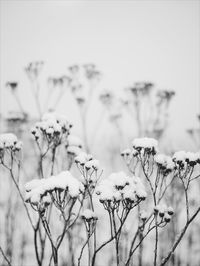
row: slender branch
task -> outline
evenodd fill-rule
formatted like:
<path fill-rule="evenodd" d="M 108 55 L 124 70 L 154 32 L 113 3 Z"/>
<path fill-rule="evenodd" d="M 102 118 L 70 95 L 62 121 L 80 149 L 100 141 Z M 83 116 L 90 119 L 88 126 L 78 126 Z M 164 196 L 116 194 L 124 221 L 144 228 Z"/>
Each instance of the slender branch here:
<path fill-rule="evenodd" d="M 3 257 L 9 266 L 12 266 L 11 262 L 9 260 L 5 254 L 2 248 L 1 247 L 0 245 L 0 251 Z"/>
<path fill-rule="evenodd" d="M 176 240 L 172 247 L 168 253 L 168 254 L 162 261 L 160 265 L 161 266 L 167 265 L 166 264 L 175 250 L 182 239 L 187 230 L 187 229 L 192 221 L 193 221 L 200 211 L 200 206 L 187 222 L 179 235 Z"/>

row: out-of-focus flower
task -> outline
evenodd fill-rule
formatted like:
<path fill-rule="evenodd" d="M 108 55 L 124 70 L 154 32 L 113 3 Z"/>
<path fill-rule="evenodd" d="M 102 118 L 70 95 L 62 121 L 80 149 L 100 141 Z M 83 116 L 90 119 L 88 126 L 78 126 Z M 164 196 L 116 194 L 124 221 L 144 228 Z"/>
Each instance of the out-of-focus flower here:
<path fill-rule="evenodd" d="M 48 85 L 53 88 L 58 87 L 62 87 L 64 85 L 69 85 L 71 81 L 71 79 L 67 76 L 62 76 L 58 77 L 49 77 L 47 81 Z"/>
<path fill-rule="evenodd" d="M 107 90 L 107 91 L 102 92 L 99 97 L 101 102 L 107 107 L 108 107 L 112 104 L 113 98 L 114 97 L 111 91 Z"/>
<path fill-rule="evenodd" d="M 19 112 L 11 111 L 7 114 L 6 119 L 9 122 L 13 122 L 13 123 L 17 122 L 21 122 L 22 123 L 27 122 L 28 116 L 28 114 L 27 113 Z"/>
<path fill-rule="evenodd" d="M 149 94 L 154 85 L 153 83 L 149 82 L 136 82 L 134 85 L 134 86 L 129 87 L 128 90 L 129 91 L 131 92 L 133 96 L 137 98 L 141 96 L 145 96 Z"/>
<path fill-rule="evenodd" d="M 6 87 L 10 88 L 12 92 L 15 92 L 18 86 L 18 82 L 14 81 L 10 82 L 8 82 L 6 83 Z"/>
<path fill-rule="evenodd" d="M 92 80 L 99 80 L 100 78 L 100 73 L 97 69 L 96 71 L 96 66 L 93 64 L 86 64 L 83 66 L 85 70 L 85 74 L 87 78 L 87 79 Z"/>
<path fill-rule="evenodd" d="M 160 98 L 160 100 L 163 100 L 170 101 L 175 94 L 175 92 L 170 90 L 159 90 L 157 94 L 158 98 Z"/>
<path fill-rule="evenodd" d="M 44 64 L 44 62 L 42 61 L 37 61 L 29 63 L 27 67 L 25 67 L 25 71 L 27 75 L 30 80 L 30 81 L 34 81 L 37 80 L 43 68 Z"/>

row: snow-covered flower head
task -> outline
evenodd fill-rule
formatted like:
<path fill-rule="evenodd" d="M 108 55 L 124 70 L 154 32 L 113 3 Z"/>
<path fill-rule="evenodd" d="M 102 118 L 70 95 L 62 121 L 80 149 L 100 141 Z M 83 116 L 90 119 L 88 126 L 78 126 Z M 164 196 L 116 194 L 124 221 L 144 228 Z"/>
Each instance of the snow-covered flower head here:
<path fill-rule="evenodd" d="M 95 212 L 89 209 L 85 209 L 82 213 L 81 215 L 82 219 L 87 220 L 85 221 L 90 222 L 92 220 L 97 220 L 98 218 L 98 217 Z"/>
<path fill-rule="evenodd" d="M 75 158 L 75 162 L 80 165 L 83 166 L 88 162 L 92 160 L 93 158 L 94 157 L 90 154 L 84 153 L 86 152 L 82 152 L 77 156 Z"/>
<path fill-rule="evenodd" d="M 94 229 L 96 226 L 96 222 L 97 224 L 98 217 L 95 212 L 89 209 L 86 209 L 82 212 L 81 217 L 83 220 L 85 224 L 86 229 L 89 234 L 91 234 L 91 233 Z"/>
<path fill-rule="evenodd" d="M 26 66 L 25 71 L 28 77 L 31 81 L 35 81 L 39 76 L 43 67 L 44 63 L 43 61 L 37 61 L 29 63 L 27 67 Z"/>
<path fill-rule="evenodd" d="M 157 97 L 161 100 L 163 100 L 170 101 L 171 99 L 175 94 L 175 92 L 171 90 L 159 90 L 157 94 Z"/>
<path fill-rule="evenodd" d="M 62 87 L 62 86 L 67 84 L 68 85 L 70 81 L 70 78 L 68 76 L 62 75 L 64 76 L 54 77 L 49 77 L 47 81 L 48 84 L 50 88 L 61 87 Z"/>
<path fill-rule="evenodd" d="M 37 179 L 32 180 L 25 185 L 26 193 L 26 202 L 30 202 L 31 204 L 36 205 L 40 204 L 40 203 L 44 196 L 49 195 L 53 197 L 54 193 L 63 193 L 63 192 L 72 199 L 76 199 L 83 190 L 84 189 L 82 185 L 77 179 L 73 177 L 69 171 L 64 171 L 55 176 L 52 176 L 48 178 L 39 180 Z"/>
<path fill-rule="evenodd" d="M 81 139 L 76 136 L 72 135 L 71 134 L 68 138 L 68 145 L 71 146 L 75 146 L 81 148 L 83 147 L 83 143 Z"/>
<path fill-rule="evenodd" d="M 19 152 L 22 148 L 22 142 L 18 140 L 17 136 L 12 133 L 3 133 L 5 134 L 0 134 L 0 158 L 3 158 L 5 151 L 7 151 L 13 153 Z"/>
<path fill-rule="evenodd" d="M 178 151 L 174 153 L 173 157 L 172 157 L 175 162 L 179 163 L 180 162 L 184 162 L 186 158 L 186 151 Z"/>
<path fill-rule="evenodd" d="M 60 142 L 61 138 L 61 137 L 65 136 L 68 137 L 70 130 L 72 126 L 69 122 L 65 116 L 52 112 L 44 114 L 41 121 L 36 123 L 34 127 L 30 130 L 36 140 L 42 138 L 46 140 L 50 143 L 51 142 Z"/>
<path fill-rule="evenodd" d="M 102 170 L 99 174 L 100 165 L 99 161 L 93 158 L 93 156 L 84 152 L 80 152 L 75 158 L 74 160 L 76 164 L 79 171 L 80 171 L 81 175 L 80 177 L 81 181 L 85 187 L 87 192 L 91 192 L 95 189 L 97 182 L 100 177 L 102 173 Z"/>
<path fill-rule="evenodd" d="M 175 167 L 175 164 L 171 157 L 163 154 L 157 154 L 154 159 L 157 165 L 158 165 L 165 175 L 169 174 Z"/>
<path fill-rule="evenodd" d="M 133 148 L 139 152 L 143 151 L 144 152 L 148 154 L 153 154 L 154 156 L 157 152 L 158 148 L 158 141 L 152 138 L 148 138 L 146 137 L 144 138 L 138 138 L 134 139 L 132 145 L 133 143 Z"/>
<path fill-rule="evenodd" d="M 134 176 L 133 177 L 129 177 L 123 172 L 119 172 L 117 173 L 112 173 L 107 179 L 103 180 L 102 181 L 96 189 L 96 194 L 100 196 L 99 197 L 100 202 L 104 204 L 107 209 L 108 205 L 112 203 L 112 207 L 114 208 L 119 206 L 120 202 L 122 202 L 123 206 L 127 208 L 131 208 L 140 201 L 145 199 L 147 195 L 143 185 L 140 179 Z"/>
<path fill-rule="evenodd" d="M 198 151 L 197 153 L 182 151 L 177 151 L 179 152 L 175 152 L 175 154 L 173 156 L 173 161 L 181 168 L 185 167 L 187 163 L 190 166 L 195 166 L 198 162 L 199 164 L 200 158 Z"/>
<path fill-rule="evenodd" d="M 199 153 L 188 152 L 187 151 L 186 156 L 185 160 L 187 164 L 188 163 L 190 166 L 194 166 L 198 163 L 200 158 Z"/>
<path fill-rule="evenodd" d="M 72 155 L 74 157 L 79 155 L 82 151 L 83 143 L 81 139 L 76 136 L 70 134 L 67 139 L 66 145 L 65 145 L 68 155 Z"/>

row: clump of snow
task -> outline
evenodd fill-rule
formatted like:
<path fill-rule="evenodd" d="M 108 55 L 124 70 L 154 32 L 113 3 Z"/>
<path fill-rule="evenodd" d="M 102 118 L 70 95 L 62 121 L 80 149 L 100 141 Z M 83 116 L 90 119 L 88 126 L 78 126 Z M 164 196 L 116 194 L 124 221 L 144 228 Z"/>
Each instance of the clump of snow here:
<path fill-rule="evenodd" d="M 98 170 L 99 168 L 99 161 L 95 159 L 91 159 L 93 160 L 90 160 L 85 163 L 85 167 L 87 170 L 91 169 Z"/>
<path fill-rule="evenodd" d="M 190 166 L 194 166 L 198 163 L 200 162 L 200 157 L 198 152 L 195 153 L 191 152 L 181 151 L 177 151 L 179 152 L 175 152 L 175 154 L 173 156 L 173 161 L 179 165 L 181 167 L 185 166 L 187 162 Z"/>
<path fill-rule="evenodd" d="M 82 212 L 81 217 L 87 221 L 96 220 L 98 219 L 98 217 L 95 212 L 89 209 L 86 209 Z"/>
<path fill-rule="evenodd" d="M 26 196 L 25 197 L 27 202 L 29 202 L 33 204 L 38 204 L 43 197 L 56 190 L 61 192 L 63 191 L 67 191 L 67 194 L 72 198 L 77 198 L 83 189 L 84 189 L 82 185 L 77 179 L 73 177 L 69 171 L 64 171 L 55 176 L 52 176 L 48 178 L 39 180 L 35 179 L 29 182 L 25 185 L 26 192 Z"/>
<path fill-rule="evenodd" d="M 84 165 L 89 161 L 93 159 L 93 156 L 90 154 L 84 153 L 86 152 L 82 152 L 77 156 L 75 157 L 75 161 L 76 163 L 81 165 L 82 166 Z"/>
<path fill-rule="evenodd" d="M 139 200 L 143 200 L 145 199 L 147 195 L 144 186 L 139 178 L 134 176 L 130 177 L 129 177 L 123 172 L 116 172 L 118 173 L 113 173 L 106 179 L 101 181 L 99 185 L 96 189 L 96 194 L 99 195 L 99 199 L 101 203 L 110 202 L 124 202 L 125 204 L 130 203 L 135 203 Z"/>
<path fill-rule="evenodd" d="M 16 152 L 21 150 L 22 146 L 22 142 L 18 140 L 17 136 L 12 133 L 3 133 L 5 134 L 0 134 L 0 149 L 1 151 L 5 150 L 9 150 L 13 152 Z"/>
<path fill-rule="evenodd" d="M 188 152 L 187 151 L 185 161 L 191 165 L 192 166 L 193 166 L 198 162 L 199 158 L 199 154 L 198 153 Z"/>
<path fill-rule="evenodd" d="M 64 135 L 65 134 L 68 136 L 70 129 L 72 125 L 71 124 L 65 116 L 57 114 L 58 113 L 53 112 L 49 112 L 49 113 L 44 114 L 40 122 L 37 122 L 33 128 L 32 127 L 31 132 L 35 138 L 37 140 L 41 138 L 41 136 L 45 135 L 46 138 L 47 136 L 48 141 L 54 140 L 56 137 L 57 139 Z"/>
<path fill-rule="evenodd" d="M 172 157 L 175 162 L 184 162 L 186 158 L 186 154 L 188 154 L 184 151 L 178 151 L 174 153 L 173 157 Z"/>
<path fill-rule="evenodd" d="M 67 152 L 69 155 L 78 156 L 82 151 L 83 143 L 81 139 L 76 136 L 70 134 L 67 139 L 67 143 L 66 146 Z"/>
<path fill-rule="evenodd" d="M 78 156 L 82 151 L 79 147 L 75 146 L 68 146 L 67 148 L 67 152 L 69 155 Z"/>
<path fill-rule="evenodd" d="M 145 152 L 155 154 L 158 150 L 158 141 L 152 138 L 148 138 L 146 137 L 144 138 L 138 138 L 134 139 L 132 145 L 133 143 L 133 148 L 138 151 L 140 152 L 142 150 Z"/>
<path fill-rule="evenodd" d="M 83 143 L 81 139 L 76 136 L 72 135 L 69 135 L 68 140 L 68 144 L 69 146 L 73 146 L 81 148 L 83 147 Z"/>
<path fill-rule="evenodd" d="M 158 166 L 160 166 L 162 169 L 167 170 L 168 170 L 168 172 L 172 171 L 175 167 L 175 165 L 171 157 L 163 154 L 157 154 L 154 159 Z"/>

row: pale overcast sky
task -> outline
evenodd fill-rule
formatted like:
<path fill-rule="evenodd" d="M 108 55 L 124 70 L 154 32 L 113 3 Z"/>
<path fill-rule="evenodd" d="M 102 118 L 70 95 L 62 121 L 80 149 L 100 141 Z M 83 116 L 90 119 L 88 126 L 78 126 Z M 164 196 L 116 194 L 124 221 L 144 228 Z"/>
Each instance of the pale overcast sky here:
<path fill-rule="evenodd" d="M 76 63 L 94 62 L 103 73 L 102 87 L 117 90 L 124 88 L 136 81 L 149 80 L 156 83 L 159 88 L 173 89 L 178 93 L 171 106 L 172 124 L 177 130 L 196 125 L 196 115 L 199 111 L 200 101 L 200 81 L 199 77 L 200 69 L 200 5 L 200 1 L 117 1 L 5 1 L 1 1 L 1 21 L 0 25 L 1 33 L 0 51 L 1 73 L 1 109 L 4 113 L 12 108 L 12 101 L 8 98 L 9 94 L 5 90 L 4 85 L 7 80 L 19 80 L 24 101 L 24 105 L 30 110 L 29 95 L 29 84 L 23 70 L 24 66 L 31 60 L 43 59 L 46 63 L 44 71 L 45 78 L 50 74 L 62 74 L 66 72 L 67 66 Z"/>

